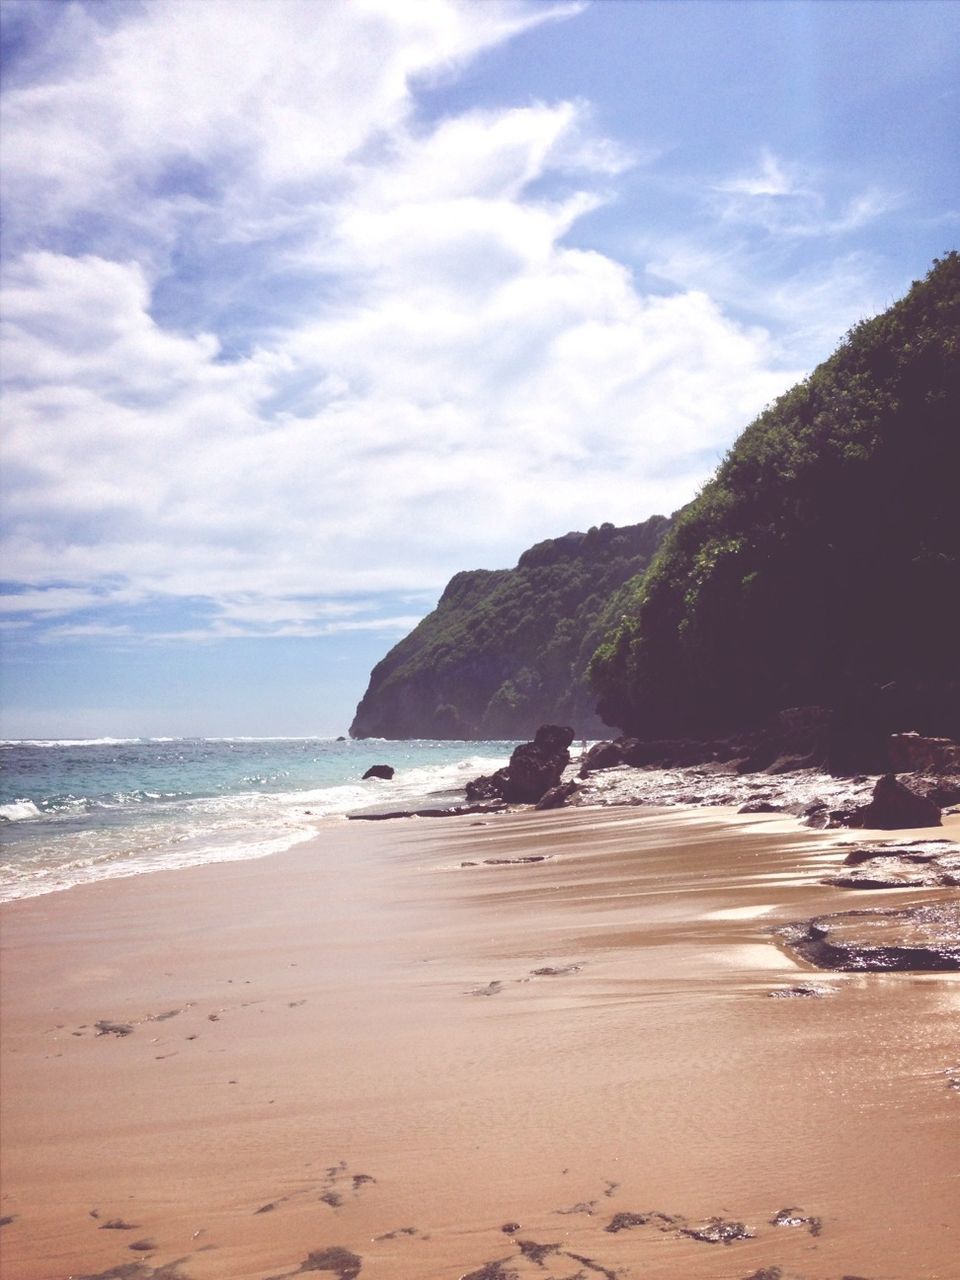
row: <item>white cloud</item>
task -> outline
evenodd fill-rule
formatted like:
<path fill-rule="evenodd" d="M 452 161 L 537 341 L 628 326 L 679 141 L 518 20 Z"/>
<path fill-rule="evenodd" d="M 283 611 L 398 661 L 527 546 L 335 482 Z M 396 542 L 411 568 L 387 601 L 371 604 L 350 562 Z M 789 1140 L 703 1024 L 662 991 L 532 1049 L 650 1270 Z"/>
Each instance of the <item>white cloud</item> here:
<path fill-rule="evenodd" d="M 763 150 L 758 169 L 751 173 L 729 178 L 717 184 L 716 190 L 753 198 L 760 197 L 781 197 L 807 194 L 802 187 L 797 185 L 797 177 L 789 173 L 784 162 L 768 150 Z"/>
<path fill-rule="evenodd" d="M 11 92 L 6 118 L 15 234 L 42 207 L 51 239 L 36 234 L 9 257 L 5 289 L 7 400 L 6 576 L 30 588 L 12 608 L 50 614 L 157 599 L 208 601 L 209 625 L 156 628 L 158 636 L 307 635 L 414 625 L 416 616 L 362 617 L 357 595 L 437 590 L 456 568 L 507 562 L 533 540 L 604 520 L 630 522 L 686 501 L 740 426 L 802 371 L 782 364 L 766 330 L 736 323 L 689 278 L 671 297 L 643 296 L 621 263 L 566 244 L 569 229 L 601 203 L 628 158 L 595 132 L 587 105 L 569 101 L 422 119 L 412 86 L 569 7 L 447 3 L 206 3 L 141 6 L 107 30 L 88 17 L 69 48 L 56 43 L 55 72 Z M 788 180 L 772 158 L 755 194 L 770 199 Z M 120 633 L 126 624 L 81 620 L 70 634 Z M 66 230 L 87 219 L 95 226 L 86 239 Z M 111 230 L 100 233 L 94 215 L 107 208 Z"/>
<path fill-rule="evenodd" d="M 874 185 L 843 198 L 828 194 L 824 176 L 797 164 L 790 164 L 768 150 L 763 150 L 757 169 L 716 182 L 712 189 L 712 206 L 724 221 L 758 229 L 781 240 L 837 237 L 859 230 L 897 207 L 902 202 L 899 194 Z"/>

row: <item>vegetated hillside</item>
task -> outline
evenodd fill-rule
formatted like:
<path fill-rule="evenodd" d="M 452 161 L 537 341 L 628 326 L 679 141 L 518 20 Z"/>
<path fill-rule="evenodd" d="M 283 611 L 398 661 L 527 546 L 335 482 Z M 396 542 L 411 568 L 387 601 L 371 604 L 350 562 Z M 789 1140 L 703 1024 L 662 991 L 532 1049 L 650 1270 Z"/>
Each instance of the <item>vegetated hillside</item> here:
<path fill-rule="evenodd" d="M 417 738 L 519 738 L 531 736 L 541 723 L 552 721 L 573 726 L 578 736 L 593 736 L 602 729 L 586 677 L 588 661 L 617 616 L 617 592 L 648 565 L 671 522 L 656 515 L 642 524 L 620 528 L 609 524 L 542 542 L 522 554 L 515 569 L 463 571 L 451 579 L 435 609 L 376 666 L 349 733 L 354 737 Z"/>
<path fill-rule="evenodd" d="M 912 729 L 959 736 L 958 671 L 960 664 L 960 256 L 952 251 L 887 312 L 854 328 L 834 355 L 766 411 L 740 436 L 714 477 L 678 518 L 648 574 L 630 586 L 626 615 L 599 650 L 591 669 L 605 722 L 646 738 L 739 727 L 787 706 L 822 704 L 866 730 Z"/>

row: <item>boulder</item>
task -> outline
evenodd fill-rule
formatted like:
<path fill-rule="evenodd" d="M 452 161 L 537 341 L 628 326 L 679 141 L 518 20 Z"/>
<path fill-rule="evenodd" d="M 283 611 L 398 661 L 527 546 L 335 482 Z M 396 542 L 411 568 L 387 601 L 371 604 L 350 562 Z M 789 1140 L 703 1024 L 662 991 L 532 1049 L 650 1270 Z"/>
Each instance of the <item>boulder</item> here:
<path fill-rule="evenodd" d="M 481 776 L 467 783 L 465 789 L 466 799 L 471 804 L 502 800 L 504 791 L 507 769 L 500 769 L 493 775 Z"/>
<path fill-rule="evenodd" d="M 383 764 L 374 764 L 364 774 L 362 780 L 366 780 L 372 778 L 376 778 L 386 780 L 390 780 L 394 777 L 395 769 L 391 766 Z"/>
<path fill-rule="evenodd" d="M 888 743 L 889 767 L 895 772 L 960 773 L 960 743 L 946 737 L 925 737 L 915 732 L 891 734 Z"/>
<path fill-rule="evenodd" d="M 620 766 L 626 763 L 625 752 L 628 747 L 637 745 L 635 739 L 621 738 L 614 741 L 604 741 L 596 743 L 586 752 L 582 759 L 578 775 L 582 779 L 599 770 Z"/>
<path fill-rule="evenodd" d="M 937 826 L 941 825 L 940 809 L 935 803 L 907 787 L 893 774 L 885 774 L 879 778 L 875 786 L 872 801 L 854 811 L 849 823 L 850 827 L 890 829 Z"/>
<path fill-rule="evenodd" d="M 545 810 L 554 809 L 566 806 L 569 802 L 580 790 L 579 784 L 573 780 L 562 783 L 548 790 L 535 805 L 536 810 Z"/>
<path fill-rule="evenodd" d="M 467 801 L 476 802 L 500 798 L 509 803 L 522 803 L 535 804 L 550 790 L 559 785 L 563 771 L 569 763 L 569 748 L 574 736 L 573 728 L 545 724 L 539 728 L 533 741 L 519 745 L 512 754 L 508 766 L 491 775 L 481 777 L 466 785 Z"/>

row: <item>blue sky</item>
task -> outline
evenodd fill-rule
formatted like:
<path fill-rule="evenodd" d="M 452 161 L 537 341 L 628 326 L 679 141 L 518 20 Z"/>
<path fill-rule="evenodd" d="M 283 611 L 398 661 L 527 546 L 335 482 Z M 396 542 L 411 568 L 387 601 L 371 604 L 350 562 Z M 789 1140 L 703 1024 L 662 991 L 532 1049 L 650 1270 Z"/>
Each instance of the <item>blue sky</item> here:
<path fill-rule="evenodd" d="M 3 736 L 343 732 L 374 662 L 433 605 L 446 580 L 460 568 L 508 566 L 533 541 L 607 520 L 629 523 L 688 501 L 754 413 L 825 358 L 849 326 L 889 304 L 959 239 L 960 3 L 750 3 L 558 3 L 342 0 L 5 0 L 3 7 L 4 314 L 3 574 Z"/>

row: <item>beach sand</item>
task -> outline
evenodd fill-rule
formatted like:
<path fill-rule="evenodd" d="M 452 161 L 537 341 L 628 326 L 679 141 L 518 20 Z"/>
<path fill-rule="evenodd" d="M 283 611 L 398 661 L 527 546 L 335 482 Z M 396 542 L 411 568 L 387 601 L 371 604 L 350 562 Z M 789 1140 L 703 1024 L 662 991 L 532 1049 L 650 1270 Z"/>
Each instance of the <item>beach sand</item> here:
<path fill-rule="evenodd" d="M 831 911 L 935 899 L 945 891 L 846 892 L 820 883 L 862 833 L 812 833 L 781 817 L 631 808 L 322 826 L 314 841 L 273 857 L 109 881 L 0 908 L 3 995 L 1 1269 L 5 1280 L 58 1280 L 70 1276 L 252 1280 L 301 1274 L 380 1280 L 665 1278 L 739 1280 L 778 1266 L 789 1279 L 943 1280 L 960 1276 L 960 1056 L 959 975 L 822 973 L 796 963 L 770 940 L 773 925 Z M 744 1226 L 751 1236 L 725 1243 L 696 1238 L 713 1218 Z M 540 862 L 485 865 L 483 859 L 545 858 Z M 820 993 L 774 999 L 801 984 Z M 98 1021 L 132 1029 L 96 1034 Z M 795 1225 L 772 1225 L 782 1208 Z"/>

